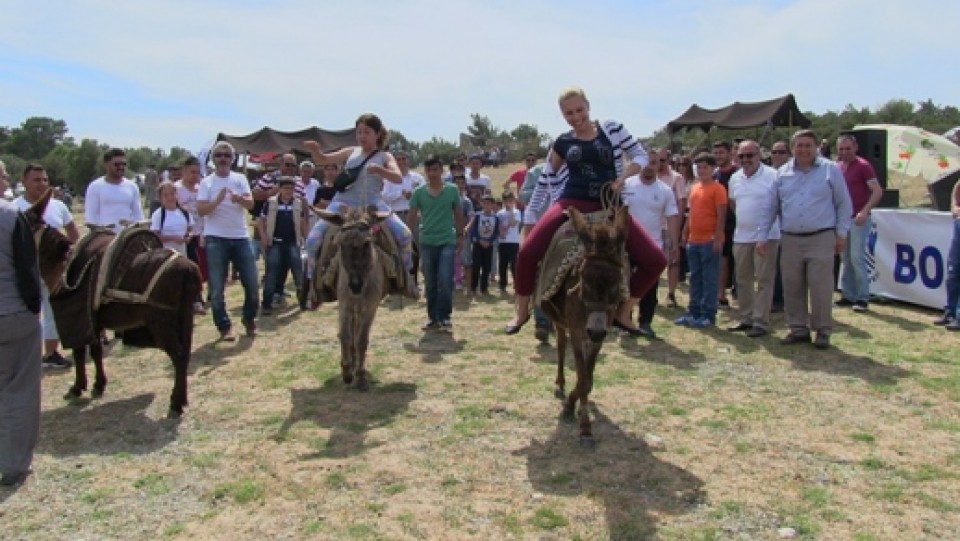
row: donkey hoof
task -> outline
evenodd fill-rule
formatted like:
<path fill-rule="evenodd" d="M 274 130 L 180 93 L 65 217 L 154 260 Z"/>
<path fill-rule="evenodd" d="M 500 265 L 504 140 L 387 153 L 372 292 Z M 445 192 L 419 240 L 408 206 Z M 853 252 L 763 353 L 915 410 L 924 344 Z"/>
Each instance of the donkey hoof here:
<path fill-rule="evenodd" d="M 581 435 L 579 441 L 581 447 L 587 449 L 591 449 L 595 447 L 595 441 L 592 435 Z"/>
<path fill-rule="evenodd" d="M 566 398 L 566 396 L 563 388 L 559 387 L 556 387 L 554 393 L 555 398 L 562 400 Z"/>
<path fill-rule="evenodd" d="M 96 399 L 102 398 L 104 391 L 103 389 L 98 389 L 94 388 L 91 392 L 91 398 Z"/>
<path fill-rule="evenodd" d="M 561 419 L 567 422 L 571 422 L 575 420 L 575 413 L 573 408 L 564 408 L 561 412 Z"/>
<path fill-rule="evenodd" d="M 180 419 L 182 416 L 182 410 L 178 411 L 174 408 L 172 407 L 168 409 L 167 418 L 167 419 L 176 420 Z"/>
<path fill-rule="evenodd" d="M 353 381 L 353 376 L 350 374 L 346 374 L 346 373 L 342 375 L 343 382 L 347 385 L 350 385 Z"/>
<path fill-rule="evenodd" d="M 357 389 L 361 392 L 367 392 L 369 389 L 369 385 L 368 381 L 364 378 L 365 379 L 359 379 L 357 383 Z"/>
<path fill-rule="evenodd" d="M 81 390 L 75 388 L 71 388 L 64 394 L 63 398 L 64 400 L 71 401 L 79 398 L 83 395 Z"/>

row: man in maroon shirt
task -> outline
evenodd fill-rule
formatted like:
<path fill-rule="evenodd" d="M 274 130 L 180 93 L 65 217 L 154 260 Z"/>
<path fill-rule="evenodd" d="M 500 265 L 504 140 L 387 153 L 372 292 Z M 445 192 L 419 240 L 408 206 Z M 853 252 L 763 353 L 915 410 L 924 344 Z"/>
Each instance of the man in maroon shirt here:
<path fill-rule="evenodd" d="M 843 172 L 853 206 L 854 220 L 842 258 L 843 270 L 841 277 L 841 287 L 842 297 L 835 304 L 839 306 L 851 306 L 854 311 L 867 312 L 870 293 L 870 278 L 867 267 L 867 242 L 872 226 L 870 211 L 880 202 L 883 192 L 872 166 L 868 161 L 857 155 L 858 146 L 855 137 L 845 133 L 838 138 L 838 164 Z"/>
<path fill-rule="evenodd" d="M 731 282 L 733 263 L 733 234 L 735 229 L 736 219 L 735 214 L 732 209 L 728 209 L 724 230 L 725 234 L 725 241 L 722 249 L 718 282 L 718 303 L 720 307 L 729 307 L 729 302 L 726 295 L 726 288 L 736 285 Z M 733 173 L 739 168 L 732 162 L 733 150 L 730 143 L 724 140 L 720 140 L 713 143 L 712 147 L 713 155 L 717 163 L 717 168 L 714 173 L 713 178 L 723 186 L 729 195 L 729 183 Z"/>

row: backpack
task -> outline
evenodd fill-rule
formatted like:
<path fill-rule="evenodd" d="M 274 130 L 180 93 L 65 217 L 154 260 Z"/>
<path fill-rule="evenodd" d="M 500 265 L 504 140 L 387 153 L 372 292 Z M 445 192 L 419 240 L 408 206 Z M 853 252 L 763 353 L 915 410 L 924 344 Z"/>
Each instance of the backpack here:
<path fill-rule="evenodd" d="M 162 234 L 163 225 L 165 221 L 166 215 L 166 211 L 165 207 L 160 206 L 160 231 Z M 179 206 L 178 203 L 177 207 L 183 214 L 189 229 L 191 220 L 190 221 L 190 216 L 187 210 Z"/>

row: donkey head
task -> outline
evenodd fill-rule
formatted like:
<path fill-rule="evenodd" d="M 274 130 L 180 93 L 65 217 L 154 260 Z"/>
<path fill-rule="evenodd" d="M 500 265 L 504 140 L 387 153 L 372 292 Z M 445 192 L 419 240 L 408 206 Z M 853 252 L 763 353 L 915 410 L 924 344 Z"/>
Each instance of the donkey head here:
<path fill-rule="evenodd" d="M 592 225 L 588 224 L 581 213 L 574 208 L 569 208 L 568 213 L 573 227 L 584 247 L 584 254 L 580 269 L 580 281 L 575 288 L 578 296 L 586 311 L 586 331 L 591 340 L 596 343 L 602 342 L 605 337 L 610 315 L 617 307 L 621 301 L 620 286 L 625 268 L 623 254 L 630 216 L 626 207 L 621 207 L 616 213 L 612 223 L 606 222 Z"/>
<path fill-rule="evenodd" d="M 377 211 L 376 207 L 370 207 L 366 209 L 359 209 L 342 207 L 340 213 L 327 213 L 320 215 L 325 219 L 341 228 L 336 240 L 339 246 L 339 254 L 341 265 L 341 271 L 346 273 L 350 292 L 356 295 L 360 294 L 367 280 L 375 270 L 374 265 L 373 237 L 375 228 L 390 214 Z"/>
<path fill-rule="evenodd" d="M 54 290 L 61 279 L 70 256 L 71 244 L 68 238 L 55 228 L 47 226 L 43 219 L 43 215 L 53 193 L 53 189 L 48 189 L 24 214 L 30 225 L 37 247 L 39 271 L 42 279 L 50 291 Z"/>

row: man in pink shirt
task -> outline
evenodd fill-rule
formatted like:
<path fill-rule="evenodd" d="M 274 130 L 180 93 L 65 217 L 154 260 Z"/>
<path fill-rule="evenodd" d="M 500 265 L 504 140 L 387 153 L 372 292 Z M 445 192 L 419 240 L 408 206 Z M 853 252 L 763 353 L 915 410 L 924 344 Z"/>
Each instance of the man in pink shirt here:
<path fill-rule="evenodd" d="M 858 146 L 855 137 L 849 134 L 843 134 L 837 139 L 838 164 L 843 172 L 853 206 L 853 225 L 850 231 L 846 248 L 842 255 L 843 267 L 841 278 L 841 290 L 842 296 L 835 304 L 839 306 L 851 306 L 854 311 L 867 312 L 870 293 L 870 278 L 868 273 L 866 256 L 867 242 L 872 226 L 870 211 L 880 202 L 883 192 L 872 166 L 868 161 L 857 155 Z"/>
<path fill-rule="evenodd" d="M 678 210 L 681 217 L 683 216 L 687 206 L 687 193 L 686 180 L 683 175 L 672 168 L 672 153 L 666 146 L 657 150 L 657 179 L 665 183 L 674 193 Z M 670 257 L 668 253 L 668 284 L 669 300 L 675 304 L 675 297 L 673 296 L 679 282 L 680 269 L 679 258 Z M 656 161 L 651 157 L 651 162 Z"/>

